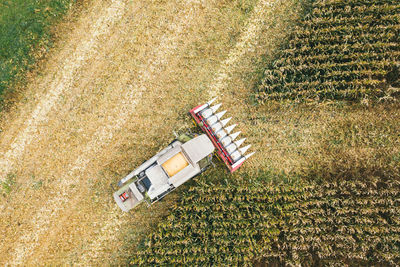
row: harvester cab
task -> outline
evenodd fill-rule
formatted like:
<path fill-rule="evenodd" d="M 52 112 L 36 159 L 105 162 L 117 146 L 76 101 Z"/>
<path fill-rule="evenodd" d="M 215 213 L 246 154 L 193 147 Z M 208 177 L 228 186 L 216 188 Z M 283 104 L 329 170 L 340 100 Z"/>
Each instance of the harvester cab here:
<path fill-rule="evenodd" d="M 221 104 L 210 106 L 216 100 L 214 99 L 205 104 L 197 106 L 189 111 L 195 122 L 202 130 L 204 134 L 196 134 L 188 133 L 180 135 L 165 148 L 152 157 L 122 179 L 118 183 L 119 188 L 113 195 L 118 206 L 124 211 L 128 211 L 144 201 L 151 205 L 159 200 L 182 184 L 206 170 L 212 163 L 212 158 L 215 151 L 231 172 L 235 171 L 255 152 L 245 155 L 250 146 L 241 147 L 246 138 L 236 140 L 241 132 L 231 133 L 236 125 L 226 127 L 231 118 L 222 119 L 222 117 L 227 111 L 217 112 Z"/>

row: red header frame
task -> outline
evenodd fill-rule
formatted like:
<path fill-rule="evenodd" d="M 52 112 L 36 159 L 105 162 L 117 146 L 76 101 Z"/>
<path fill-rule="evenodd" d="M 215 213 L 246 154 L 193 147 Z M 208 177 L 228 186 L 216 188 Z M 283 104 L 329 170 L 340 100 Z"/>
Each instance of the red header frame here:
<path fill-rule="evenodd" d="M 239 164 L 235 164 L 229 154 L 224 147 L 219 141 L 217 137 L 211 128 L 200 114 L 200 111 L 196 114 L 194 111 L 203 105 L 200 105 L 190 110 L 189 112 L 195 121 L 197 125 L 201 128 L 204 133 L 206 133 L 209 138 L 212 142 L 215 148 L 218 155 L 228 168 L 231 173 L 235 171 L 243 164 L 244 160 L 240 163 Z M 233 167 L 234 163 L 236 166 Z"/>

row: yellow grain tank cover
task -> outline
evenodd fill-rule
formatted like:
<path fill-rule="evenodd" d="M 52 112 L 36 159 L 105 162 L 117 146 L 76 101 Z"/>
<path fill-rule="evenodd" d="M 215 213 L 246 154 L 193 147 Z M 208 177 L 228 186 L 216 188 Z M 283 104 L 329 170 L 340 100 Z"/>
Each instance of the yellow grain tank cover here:
<path fill-rule="evenodd" d="M 187 166 L 188 166 L 188 162 L 187 161 L 183 155 L 181 151 L 174 156 L 168 160 L 163 163 L 162 166 L 167 173 L 169 177 L 172 177 Z"/>

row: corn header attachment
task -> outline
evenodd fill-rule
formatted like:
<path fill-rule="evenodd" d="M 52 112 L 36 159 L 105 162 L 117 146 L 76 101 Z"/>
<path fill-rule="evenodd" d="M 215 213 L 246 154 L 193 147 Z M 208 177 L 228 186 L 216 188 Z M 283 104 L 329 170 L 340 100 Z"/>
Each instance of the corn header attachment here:
<path fill-rule="evenodd" d="M 222 119 L 226 112 L 226 111 L 217 112 L 221 105 L 222 104 L 210 105 L 217 99 L 215 98 L 205 104 L 196 107 L 190 110 L 190 113 L 196 123 L 209 138 L 212 142 L 216 149 L 216 152 L 221 159 L 227 166 L 231 173 L 238 169 L 244 162 L 246 160 L 252 156 L 255 152 L 245 155 L 246 151 L 252 146 L 249 145 L 242 147 L 241 146 L 247 138 L 237 139 L 241 132 L 240 131 L 231 133 L 237 124 L 235 124 L 228 126 L 227 125 L 231 118 Z"/>

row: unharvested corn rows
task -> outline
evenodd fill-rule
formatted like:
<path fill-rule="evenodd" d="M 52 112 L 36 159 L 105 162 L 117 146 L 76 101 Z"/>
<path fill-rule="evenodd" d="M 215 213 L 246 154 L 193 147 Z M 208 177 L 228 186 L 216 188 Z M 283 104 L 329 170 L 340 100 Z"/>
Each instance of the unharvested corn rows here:
<path fill-rule="evenodd" d="M 349 1 L 341 0 L 321 0 L 313 3 L 313 8 L 296 29 L 291 37 L 287 48 L 282 51 L 278 58 L 270 64 L 264 74 L 264 78 L 258 89 L 257 96 L 260 101 L 290 99 L 335 99 L 356 100 L 362 98 L 376 98 L 386 95 L 387 90 L 392 87 L 400 87 L 399 80 L 393 80 L 390 76 L 399 76 L 400 52 L 400 2 L 396 0 L 371 1 L 367 0 L 353 0 Z"/>
<path fill-rule="evenodd" d="M 145 240 L 144 245 L 133 258 L 131 263 L 135 265 L 188 265 L 192 266 L 205 265 L 252 265 L 255 260 L 293 265 L 301 263 L 328 264 L 337 264 L 341 265 L 346 263 L 395 265 L 400 263 L 400 183 L 396 181 L 389 181 L 373 185 L 357 182 L 326 183 L 321 185 L 272 185 L 256 187 L 240 186 L 224 186 L 206 185 L 193 188 L 188 191 L 169 217 Z"/>

